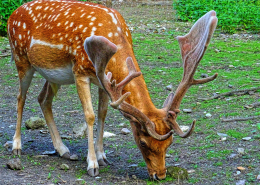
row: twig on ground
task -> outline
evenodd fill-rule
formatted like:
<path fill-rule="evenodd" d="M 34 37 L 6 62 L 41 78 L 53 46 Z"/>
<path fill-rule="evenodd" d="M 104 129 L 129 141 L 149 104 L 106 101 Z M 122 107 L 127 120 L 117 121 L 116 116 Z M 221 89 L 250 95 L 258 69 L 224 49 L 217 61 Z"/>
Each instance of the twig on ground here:
<path fill-rule="evenodd" d="M 260 114 L 259 116 L 255 116 L 240 118 L 236 118 L 224 119 L 220 119 L 224 122 L 228 122 L 237 121 L 245 121 L 249 120 L 256 119 L 260 118 Z"/>
<path fill-rule="evenodd" d="M 203 100 L 203 101 L 215 99 L 225 96 L 231 96 L 235 94 L 242 95 L 247 94 L 251 91 L 255 91 L 260 89 L 260 87 L 254 87 L 256 88 L 246 89 L 240 90 L 236 90 L 220 94 L 207 98 L 198 98 L 199 100 Z"/>
<path fill-rule="evenodd" d="M 259 106 L 260 106 L 260 102 L 257 102 L 249 105 L 243 106 L 248 109 L 253 108 Z"/>
<path fill-rule="evenodd" d="M 0 57 L 4 57 L 11 56 L 11 52 L 10 54 L 2 55 L 0 55 Z"/>
<path fill-rule="evenodd" d="M 260 81 L 260 79 L 252 79 L 252 81 Z"/>
<path fill-rule="evenodd" d="M 61 177 L 57 176 L 60 180 L 62 180 L 63 183 L 66 183 L 66 181 L 64 181 Z"/>

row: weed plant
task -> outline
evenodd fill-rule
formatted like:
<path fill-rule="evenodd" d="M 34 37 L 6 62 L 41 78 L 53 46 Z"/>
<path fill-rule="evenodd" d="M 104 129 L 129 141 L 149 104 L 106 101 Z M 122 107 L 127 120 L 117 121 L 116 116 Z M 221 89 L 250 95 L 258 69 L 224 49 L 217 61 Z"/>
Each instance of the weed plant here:
<path fill-rule="evenodd" d="M 195 21 L 205 14 L 207 12 L 214 9 L 217 13 L 218 21 L 218 27 L 223 31 L 229 33 L 233 33 L 239 30 L 246 30 L 256 32 L 260 32 L 260 0 L 176 0 L 173 4 L 174 8 L 176 12 L 177 19 L 183 21 Z"/>

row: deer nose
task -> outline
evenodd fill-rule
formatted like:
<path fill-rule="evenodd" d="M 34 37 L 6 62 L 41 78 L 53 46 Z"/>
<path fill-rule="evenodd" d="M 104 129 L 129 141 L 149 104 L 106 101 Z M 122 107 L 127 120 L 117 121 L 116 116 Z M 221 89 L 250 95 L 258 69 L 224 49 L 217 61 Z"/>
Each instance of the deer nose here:
<path fill-rule="evenodd" d="M 162 180 L 166 178 L 166 174 L 159 176 L 155 173 L 153 175 L 153 179 L 156 180 Z"/>

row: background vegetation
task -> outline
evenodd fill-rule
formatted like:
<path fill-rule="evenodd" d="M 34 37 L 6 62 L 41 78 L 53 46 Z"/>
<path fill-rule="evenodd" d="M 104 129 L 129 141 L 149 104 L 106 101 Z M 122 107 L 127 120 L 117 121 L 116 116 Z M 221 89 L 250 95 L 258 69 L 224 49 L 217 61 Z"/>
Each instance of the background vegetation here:
<path fill-rule="evenodd" d="M 232 33 L 236 32 L 238 30 L 247 30 L 256 32 L 260 32 L 260 0 L 178 0 L 173 3 L 174 8 L 176 11 L 176 15 L 178 20 L 187 21 L 195 21 L 207 12 L 214 9 L 217 13 L 219 20 L 218 25 L 221 30 L 225 32 Z"/>

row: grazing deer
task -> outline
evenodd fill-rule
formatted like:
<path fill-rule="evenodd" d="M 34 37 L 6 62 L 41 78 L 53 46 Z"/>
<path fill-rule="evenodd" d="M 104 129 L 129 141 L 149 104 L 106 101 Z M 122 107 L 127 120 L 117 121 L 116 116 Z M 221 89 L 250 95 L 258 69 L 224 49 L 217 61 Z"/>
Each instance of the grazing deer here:
<path fill-rule="evenodd" d="M 206 83 L 213 80 L 217 77 L 217 73 L 211 77 L 199 80 L 194 80 L 193 75 L 208 45 L 217 23 L 216 13 L 212 10 L 198 20 L 192 28 L 189 34 L 182 37 L 177 37 L 180 45 L 184 68 L 183 78 L 175 93 L 170 93 L 164 104 L 162 109 L 157 109 L 153 104 L 150 97 L 143 77 L 134 55 L 131 34 L 123 18 L 117 11 L 98 4 L 68 0 L 37 0 L 25 4 L 17 9 L 10 17 L 8 21 L 8 34 L 14 60 L 17 67 L 20 85 L 17 108 L 17 124 L 15 134 L 13 138 L 13 154 L 21 155 L 21 130 L 22 114 L 27 92 L 31 82 L 34 72 L 37 71 L 47 80 L 38 97 L 38 100 L 50 132 L 54 147 L 61 157 L 70 158 L 69 149 L 63 144 L 53 118 L 52 107 L 52 100 L 61 85 L 76 83 L 77 91 L 82 104 L 85 117 L 88 127 L 88 154 L 87 158 L 88 166 L 87 170 L 90 176 L 97 176 L 99 167 L 108 163 L 103 147 L 103 141 L 104 121 L 106 116 L 109 97 L 112 101 L 111 106 L 119 111 L 130 121 L 136 143 L 141 151 L 146 162 L 149 174 L 153 179 L 162 179 L 166 177 L 165 158 L 166 151 L 173 141 L 173 130 L 182 138 L 188 137 L 194 129 L 195 120 L 187 133 L 183 133 L 176 121 L 177 115 L 180 111 L 179 106 L 186 92 L 191 85 Z M 91 82 L 99 87 L 98 124 L 96 145 L 93 140 L 93 126 L 95 117 L 91 101 L 90 86 Z"/>

